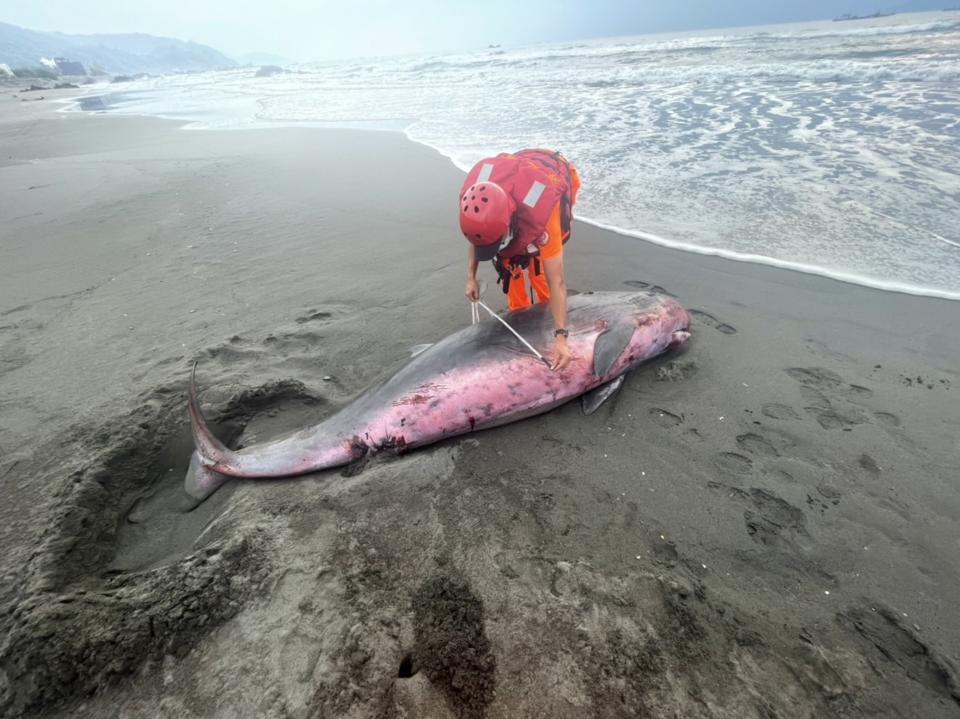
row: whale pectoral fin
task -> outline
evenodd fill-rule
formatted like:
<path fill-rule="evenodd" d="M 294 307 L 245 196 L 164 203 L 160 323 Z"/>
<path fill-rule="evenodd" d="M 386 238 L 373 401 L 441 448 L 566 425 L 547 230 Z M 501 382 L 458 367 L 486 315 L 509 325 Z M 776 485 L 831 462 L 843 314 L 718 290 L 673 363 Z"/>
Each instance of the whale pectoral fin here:
<path fill-rule="evenodd" d="M 581 400 L 581 404 L 583 413 L 588 416 L 594 413 L 605 401 L 614 396 L 624 383 L 624 376 L 620 375 L 615 379 L 596 388 L 582 395 Z"/>
<path fill-rule="evenodd" d="M 603 377 L 622 354 L 627 347 L 633 336 L 635 325 L 630 322 L 619 322 L 604 330 L 597 338 L 594 345 L 593 368 L 594 376 Z"/>

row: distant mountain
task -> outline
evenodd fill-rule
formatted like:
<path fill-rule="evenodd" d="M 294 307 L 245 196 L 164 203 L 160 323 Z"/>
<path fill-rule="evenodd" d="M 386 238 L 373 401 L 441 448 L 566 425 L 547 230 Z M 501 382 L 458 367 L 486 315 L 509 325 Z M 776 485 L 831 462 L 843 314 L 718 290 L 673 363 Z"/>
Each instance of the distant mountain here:
<path fill-rule="evenodd" d="M 94 65 L 112 74 L 153 73 L 206 70 L 235 67 L 238 63 L 209 46 L 177 39 L 140 34 L 109 34 L 71 35 L 60 33 L 35 31 L 0 22 L 0 62 L 13 68 L 39 65 L 42 58 L 64 57 L 83 63 L 88 69 Z"/>
<path fill-rule="evenodd" d="M 868 15 L 860 15 L 860 16 L 849 14 L 844 14 L 832 19 L 836 22 L 841 21 L 866 20 L 871 19 L 875 19 L 894 16 L 892 15 L 896 14 L 891 12 L 885 13 L 878 11 Z"/>
<path fill-rule="evenodd" d="M 291 59 L 275 54 L 254 52 L 236 56 L 236 60 L 242 65 L 258 66 L 269 65 L 285 66 L 295 63 Z"/>

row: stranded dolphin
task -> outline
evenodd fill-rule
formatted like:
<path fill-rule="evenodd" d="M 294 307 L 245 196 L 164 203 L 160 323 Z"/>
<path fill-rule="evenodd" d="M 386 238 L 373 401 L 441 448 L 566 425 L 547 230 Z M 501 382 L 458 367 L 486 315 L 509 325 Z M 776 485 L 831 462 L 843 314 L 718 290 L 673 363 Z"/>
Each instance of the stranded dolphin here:
<path fill-rule="evenodd" d="M 673 298 L 644 292 L 601 292 L 573 295 L 568 299 L 568 342 L 574 359 L 566 369 L 554 373 L 532 354 L 501 324 L 492 318 L 456 332 L 418 354 L 389 379 L 363 393 L 353 402 L 318 424 L 276 440 L 234 451 L 224 446 L 209 429 L 200 411 L 193 375 L 190 382 L 189 408 L 196 451 L 185 489 L 196 501 L 205 498 L 229 477 L 265 478 L 298 475 L 349 463 L 382 450 L 403 451 L 476 430 L 488 429 L 548 411 L 582 394 L 587 414 L 618 389 L 627 371 L 688 339 L 689 316 Z M 542 353 L 553 344 L 553 321 L 547 304 L 539 304 L 504 315 L 507 322 Z"/>

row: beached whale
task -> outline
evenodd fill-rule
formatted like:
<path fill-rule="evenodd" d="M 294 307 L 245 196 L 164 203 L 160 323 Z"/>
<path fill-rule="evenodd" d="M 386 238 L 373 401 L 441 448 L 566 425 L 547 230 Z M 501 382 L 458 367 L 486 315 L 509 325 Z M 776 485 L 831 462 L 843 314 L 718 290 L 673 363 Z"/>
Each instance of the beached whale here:
<path fill-rule="evenodd" d="M 190 382 L 189 408 L 196 450 L 185 488 L 196 501 L 206 497 L 230 477 L 265 478 L 299 475 L 352 462 L 385 450 L 400 452 L 473 431 L 495 427 L 548 411 L 580 395 L 584 398 L 584 409 L 588 414 L 617 390 L 627 371 L 688 339 L 689 314 L 669 296 L 644 292 L 599 292 L 574 295 L 568 299 L 568 342 L 575 359 L 564 371 L 554 372 L 523 346 L 501 323 L 491 318 L 454 333 L 415 356 L 398 372 L 322 422 L 277 440 L 234 451 L 224 446 L 209 429 L 199 408 L 194 375 Z M 553 342 L 553 321 L 547 304 L 540 304 L 504 315 L 508 323 L 541 352 L 549 355 Z"/>

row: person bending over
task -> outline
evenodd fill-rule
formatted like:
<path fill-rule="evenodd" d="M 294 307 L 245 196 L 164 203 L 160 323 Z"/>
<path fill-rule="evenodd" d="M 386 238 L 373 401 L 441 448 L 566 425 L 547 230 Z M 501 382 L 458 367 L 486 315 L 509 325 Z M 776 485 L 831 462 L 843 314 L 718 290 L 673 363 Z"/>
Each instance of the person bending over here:
<path fill-rule="evenodd" d="M 467 277 L 465 294 L 472 302 L 480 299 L 476 273 L 480 261 L 492 260 L 511 310 L 527 307 L 533 302 L 548 302 L 555 326 L 555 358 L 552 366 L 556 371 L 565 368 L 572 359 L 567 343 L 567 298 L 564 275 L 563 248 L 571 233 L 572 213 L 580 183 L 576 169 L 560 152 L 544 149 L 527 149 L 514 153 L 504 153 L 479 161 L 469 172 L 460 192 L 458 212 L 460 228 L 469 243 Z M 532 291 L 528 290 L 524 269 L 527 273 Z"/>

